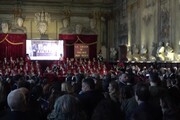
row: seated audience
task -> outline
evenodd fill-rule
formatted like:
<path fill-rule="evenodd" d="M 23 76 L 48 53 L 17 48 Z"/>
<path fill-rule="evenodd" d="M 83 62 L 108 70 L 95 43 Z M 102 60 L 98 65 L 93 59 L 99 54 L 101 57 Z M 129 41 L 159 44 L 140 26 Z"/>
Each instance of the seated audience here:
<path fill-rule="evenodd" d="M 180 101 L 179 78 L 180 70 L 176 68 L 169 68 L 168 64 L 159 69 L 159 64 L 154 64 L 149 67 L 145 65 L 142 70 L 141 66 L 128 63 L 129 65 L 123 63 L 119 63 L 116 65 L 102 61 L 98 61 L 82 58 L 78 59 L 70 58 L 65 61 L 53 62 L 53 64 L 48 66 L 42 65 L 37 61 L 26 60 L 26 58 L 13 58 L 5 58 L 0 66 L 0 107 L 5 111 L 9 111 L 6 104 L 6 99 L 7 97 L 10 103 L 18 103 L 18 111 L 13 110 L 5 114 L 1 114 L 3 111 L 0 112 L 0 120 L 16 120 L 16 118 L 26 120 L 45 120 L 48 114 L 48 120 L 59 119 L 59 116 L 65 118 L 68 116 L 74 116 L 75 113 L 71 114 L 67 113 L 60 113 L 54 112 L 57 107 L 53 108 L 55 104 L 60 105 L 54 102 L 61 96 L 65 94 L 77 95 L 79 103 L 87 116 L 88 120 L 108 119 L 112 120 L 123 119 L 122 111 L 125 116 L 125 120 L 131 120 L 131 118 L 141 120 L 151 119 L 156 120 L 156 119 L 161 120 L 162 111 L 164 120 L 172 117 L 172 119 L 177 118 L 176 116 L 180 105 L 179 102 Z M 160 97 L 164 90 L 169 92 L 174 102 L 172 105 L 171 102 L 166 103 L 167 100 L 163 97 Z M 133 88 L 136 83 L 135 96 L 132 94 L 134 90 Z M 149 86 L 139 83 L 142 81 L 151 86 Z M 24 97 L 26 102 L 24 106 L 23 101 Z M 104 99 L 103 92 L 108 92 L 104 94 L 106 99 Z M 8 104 L 10 108 L 12 108 L 12 104 Z M 81 112 L 77 112 L 81 117 Z M 120 106 L 123 111 L 119 110 Z M 9 100 L 10 94 L 12 98 Z M 162 89 L 162 82 L 164 83 Z M 173 106 L 175 102 L 176 107 Z M 161 79 L 158 79 L 160 75 Z M 57 106 L 61 109 L 62 107 Z"/>

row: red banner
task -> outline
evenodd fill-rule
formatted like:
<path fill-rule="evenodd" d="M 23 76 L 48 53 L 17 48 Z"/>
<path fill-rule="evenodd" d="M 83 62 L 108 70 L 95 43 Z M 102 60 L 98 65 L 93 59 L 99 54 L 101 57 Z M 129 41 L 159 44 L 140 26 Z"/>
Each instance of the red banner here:
<path fill-rule="evenodd" d="M 84 44 L 74 44 L 74 57 L 77 58 L 89 58 L 89 46 Z"/>

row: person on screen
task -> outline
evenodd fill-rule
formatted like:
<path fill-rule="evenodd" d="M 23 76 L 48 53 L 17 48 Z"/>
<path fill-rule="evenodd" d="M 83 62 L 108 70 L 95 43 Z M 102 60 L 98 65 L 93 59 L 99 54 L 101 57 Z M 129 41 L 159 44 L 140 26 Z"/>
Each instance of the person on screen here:
<path fill-rule="evenodd" d="M 37 44 L 33 44 L 32 46 L 33 56 L 37 56 L 38 46 Z"/>

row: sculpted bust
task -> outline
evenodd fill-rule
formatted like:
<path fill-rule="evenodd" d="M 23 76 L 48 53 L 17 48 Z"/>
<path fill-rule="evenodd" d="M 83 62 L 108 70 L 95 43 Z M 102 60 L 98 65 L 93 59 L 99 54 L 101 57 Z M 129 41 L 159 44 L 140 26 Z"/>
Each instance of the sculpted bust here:
<path fill-rule="evenodd" d="M 169 61 L 170 60 L 174 60 L 174 51 L 172 47 L 170 46 L 168 42 L 167 42 L 165 46 L 165 59 Z"/>
<path fill-rule="evenodd" d="M 127 57 L 128 61 L 131 61 L 132 59 L 132 54 L 130 48 L 130 46 L 127 46 Z"/>
<path fill-rule="evenodd" d="M 147 50 L 143 44 L 140 51 L 140 55 L 142 55 L 140 57 L 142 61 L 146 61 L 147 59 L 147 55 L 146 57 L 147 51 Z"/>
<path fill-rule="evenodd" d="M 12 27 L 12 32 L 19 33 L 26 33 L 26 27 L 23 26 L 24 21 L 23 18 L 19 17 L 17 19 L 17 24 L 13 29 Z"/>
<path fill-rule="evenodd" d="M 23 27 L 24 20 L 20 17 L 17 19 L 17 24 L 19 27 Z"/>
<path fill-rule="evenodd" d="M 170 46 L 168 42 L 167 41 L 165 48 L 165 52 L 170 53 L 174 52 L 173 51 L 173 48 Z"/>
<path fill-rule="evenodd" d="M 147 53 L 147 50 L 144 45 L 142 45 L 140 53 L 142 54 L 140 55 L 143 55 Z"/>
<path fill-rule="evenodd" d="M 139 50 L 137 46 L 135 45 L 137 44 L 134 44 L 132 49 L 133 51 L 132 50 L 133 54 L 133 60 L 135 61 L 139 61 Z"/>
<path fill-rule="evenodd" d="M 45 34 L 47 30 L 47 23 L 45 22 L 39 22 L 38 25 L 38 30 L 40 33 L 41 34 Z"/>
<path fill-rule="evenodd" d="M 157 57 L 160 61 L 164 61 L 165 59 L 165 50 L 164 43 L 163 42 L 159 42 L 159 45 L 157 49 Z"/>
<path fill-rule="evenodd" d="M 83 26 L 81 24 L 77 24 L 75 27 L 75 34 L 81 34 L 82 32 Z"/>
<path fill-rule="evenodd" d="M 72 33 L 73 31 L 71 27 L 70 26 L 70 18 L 66 18 L 62 20 L 63 27 L 61 28 L 60 29 L 60 33 L 65 34 Z"/>
<path fill-rule="evenodd" d="M 90 26 L 90 31 L 89 29 L 90 34 L 97 34 L 97 28 L 96 27 L 97 23 L 95 19 L 90 19 L 90 24 L 89 22 Z"/>
<path fill-rule="evenodd" d="M 4 33 L 8 33 L 9 29 L 8 23 L 6 22 L 2 22 L 4 23 L 1 23 L 2 32 Z"/>

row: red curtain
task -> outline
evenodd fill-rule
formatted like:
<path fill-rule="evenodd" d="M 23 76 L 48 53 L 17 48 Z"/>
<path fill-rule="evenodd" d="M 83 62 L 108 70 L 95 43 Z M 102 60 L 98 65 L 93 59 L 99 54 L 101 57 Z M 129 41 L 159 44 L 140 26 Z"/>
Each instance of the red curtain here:
<path fill-rule="evenodd" d="M 91 59 L 95 57 L 96 59 L 97 55 L 97 35 L 80 35 L 76 34 L 70 35 L 64 34 L 60 34 L 59 37 L 59 39 L 64 40 L 64 57 L 73 58 L 74 56 L 74 43 L 81 43 L 85 44 L 89 46 L 89 58 Z"/>
<path fill-rule="evenodd" d="M 0 34 L 0 50 L 1 50 L 0 54 L 0 58 L 1 60 L 5 57 L 7 58 L 11 57 L 15 58 L 20 57 L 25 57 L 26 51 L 26 34 Z"/>

